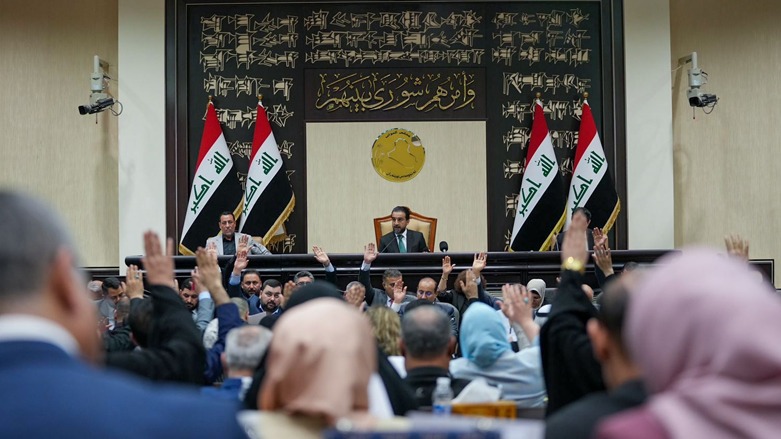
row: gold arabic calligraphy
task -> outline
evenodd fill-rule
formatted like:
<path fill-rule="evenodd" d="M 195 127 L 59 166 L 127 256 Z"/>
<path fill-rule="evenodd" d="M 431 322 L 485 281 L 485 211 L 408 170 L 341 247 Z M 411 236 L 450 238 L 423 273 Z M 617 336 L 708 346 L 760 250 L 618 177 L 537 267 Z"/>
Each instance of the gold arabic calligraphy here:
<path fill-rule="evenodd" d="M 441 111 L 455 111 L 468 107 L 474 110 L 474 102 L 477 94 L 473 86 L 475 82 L 474 74 L 463 72 L 441 73 L 351 73 L 347 74 L 335 73 L 321 73 L 315 108 L 330 112 L 345 110 L 354 113 L 369 111 L 391 111 L 396 109 L 411 108 L 421 112 L 427 112 L 437 109 Z"/>

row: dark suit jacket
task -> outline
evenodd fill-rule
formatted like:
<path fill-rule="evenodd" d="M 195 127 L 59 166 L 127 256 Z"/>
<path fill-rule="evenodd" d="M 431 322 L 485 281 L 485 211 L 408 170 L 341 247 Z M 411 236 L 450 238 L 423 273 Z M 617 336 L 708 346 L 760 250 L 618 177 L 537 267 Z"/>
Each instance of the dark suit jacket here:
<path fill-rule="evenodd" d="M 596 264 L 594 266 L 595 276 L 597 280 L 599 288 L 603 288 L 606 282 L 606 278 L 604 273 Z M 587 243 L 587 247 L 590 252 L 593 250 L 594 244 L 594 240 L 591 228 L 586 230 Z M 560 251 L 562 245 L 565 232 L 561 231 L 556 237 L 556 243 L 554 249 L 556 251 Z"/>
<path fill-rule="evenodd" d="M 561 408 L 593 392 L 605 390 L 602 376 L 601 365 L 596 361 L 586 327 L 587 321 L 596 315 L 596 310 L 581 289 L 582 277 L 578 272 L 566 270 L 561 273 L 561 281 L 547 321 L 541 328 L 540 343 L 543 371 L 548 395 L 547 416 L 551 415 Z"/>
<path fill-rule="evenodd" d="M 363 285 L 365 289 L 365 301 L 368 306 L 386 306 L 387 304 L 388 296 L 384 290 L 375 288 L 371 285 L 370 274 L 369 270 L 359 270 L 359 280 Z M 416 300 L 416 295 L 407 294 L 402 303 L 408 303 Z"/>
<path fill-rule="evenodd" d="M 461 391 L 471 382 L 465 379 L 454 378 L 450 375 L 448 370 L 430 366 L 424 366 L 407 371 L 407 376 L 403 379 L 413 392 L 417 402 L 420 407 L 432 407 L 432 394 L 437 384 L 437 378 L 442 377 L 446 377 L 450 378 L 454 397 L 458 396 Z"/>
<path fill-rule="evenodd" d="M 424 235 L 421 233 L 413 230 L 407 229 L 406 238 L 406 245 L 407 253 L 429 252 L 428 246 L 426 244 Z M 379 248 L 381 253 L 399 253 L 398 243 L 394 231 L 381 236 Z"/>
<path fill-rule="evenodd" d="M 594 242 L 592 231 L 592 229 L 586 229 L 587 241 L 587 246 L 588 250 L 593 250 Z M 566 232 L 562 231 L 556 235 L 556 242 L 555 246 L 553 250 L 560 251 L 565 233 Z"/>
<path fill-rule="evenodd" d="M 153 303 L 153 321 L 147 349 L 129 352 L 109 352 L 105 360 L 108 366 L 122 369 L 153 380 L 185 382 L 195 384 L 202 384 L 205 364 L 205 351 L 200 333 L 193 321 L 191 312 L 185 307 L 184 303 L 173 289 L 159 285 L 150 285 L 149 290 Z"/>
<path fill-rule="evenodd" d="M 44 438 L 57 437 L 80 438 L 109 438 L 116 439 L 142 437 L 153 438 L 246 437 L 236 421 L 237 405 L 200 396 L 196 387 L 191 390 L 158 383 L 154 384 L 123 373 L 102 370 L 88 366 L 55 346 L 44 342 L 26 341 L 0 341 L 0 386 L 3 396 L 0 400 L 0 438 Z"/>
<path fill-rule="evenodd" d="M 596 426 L 604 419 L 614 414 L 639 406 L 645 402 L 647 395 L 642 381 L 638 379 L 627 382 L 609 392 L 598 392 L 585 397 L 565 407 L 546 420 L 546 439 L 587 439 L 592 437 L 596 431 Z"/>

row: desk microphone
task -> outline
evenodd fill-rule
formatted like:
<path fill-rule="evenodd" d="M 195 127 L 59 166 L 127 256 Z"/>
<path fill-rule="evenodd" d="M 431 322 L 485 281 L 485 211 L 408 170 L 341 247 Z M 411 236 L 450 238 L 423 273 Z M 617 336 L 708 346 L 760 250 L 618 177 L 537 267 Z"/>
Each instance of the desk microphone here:
<path fill-rule="evenodd" d="M 382 253 L 389 247 L 391 243 L 395 242 L 395 239 L 393 239 L 389 241 L 378 253 Z M 394 236 L 395 238 L 395 233 Z"/>
<path fill-rule="evenodd" d="M 442 241 L 439 243 L 439 247 L 440 251 L 444 253 L 448 251 L 449 247 L 448 248 L 448 244 L 446 241 Z"/>

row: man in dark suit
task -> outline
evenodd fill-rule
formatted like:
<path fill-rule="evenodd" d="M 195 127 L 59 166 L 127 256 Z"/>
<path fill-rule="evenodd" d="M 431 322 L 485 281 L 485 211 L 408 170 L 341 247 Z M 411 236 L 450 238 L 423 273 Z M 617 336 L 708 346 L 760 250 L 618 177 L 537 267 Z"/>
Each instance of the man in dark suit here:
<path fill-rule="evenodd" d="M 12 192 L 0 191 L 0 223 L 14 225 L 14 233 L 0 234 L 0 336 L 0 386 L 3 396 L 0 400 L 0 438 L 85 437 L 155 437 L 178 438 L 207 437 L 246 437 L 237 422 L 235 404 L 204 399 L 197 392 L 148 382 L 123 373 L 101 370 L 87 363 L 98 363 L 101 355 L 95 306 L 89 297 L 78 269 L 78 260 L 65 228 L 49 208 L 39 202 Z M 167 296 L 177 300 L 173 279 L 173 241 L 168 241 L 168 254 L 163 254 L 158 236 L 149 231 L 145 236 L 144 268 L 150 285 L 165 291 Z M 99 416 L 109 407 L 116 416 Z"/>
<path fill-rule="evenodd" d="M 393 231 L 382 236 L 380 240 L 380 253 L 406 253 L 429 252 L 429 250 L 422 233 L 412 230 L 407 229 L 410 217 L 410 209 L 404 206 L 395 206 L 392 211 L 391 216 Z"/>
<path fill-rule="evenodd" d="M 580 220 L 585 221 L 587 227 L 586 234 L 586 241 L 588 250 L 592 250 L 594 246 L 593 230 L 589 227 L 591 219 L 591 212 L 584 207 L 578 207 L 573 211 L 572 218 L 573 222 L 576 217 L 580 217 Z M 556 235 L 556 242 L 554 250 L 560 251 L 562 247 L 562 244 L 564 236 L 564 231 Z"/>
<path fill-rule="evenodd" d="M 606 391 L 592 393 L 566 406 L 547 419 L 546 424 L 546 438 L 554 439 L 561 438 L 589 438 L 593 436 L 600 421 L 616 413 L 639 406 L 645 401 L 647 394 L 641 380 L 641 373 L 637 365 L 632 361 L 624 344 L 622 334 L 626 311 L 630 298 L 627 279 L 623 277 L 619 280 L 611 283 L 603 294 L 602 305 L 596 317 L 588 321 L 587 330 L 596 359 L 601 363 L 604 383 L 608 387 Z"/>
<path fill-rule="evenodd" d="M 375 260 L 378 254 L 375 247 L 374 243 L 369 243 L 365 248 L 364 259 L 359 272 L 359 282 L 364 285 L 365 291 L 365 301 L 368 306 L 387 306 L 398 312 L 402 304 L 416 300 L 415 296 L 407 293 L 407 287 L 404 286 L 402 273 L 395 269 L 388 269 L 383 272 L 383 279 L 382 283 L 383 289 L 374 288 L 371 283 L 370 274 L 371 263 Z"/>
<path fill-rule="evenodd" d="M 401 350 L 404 357 L 407 374 L 404 381 L 414 392 L 418 404 L 422 407 L 432 407 L 432 393 L 436 387 L 438 377 L 448 377 L 455 397 L 469 384 L 469 380 L 453 378 L 449 372 L 449 365 L 452 355 L 455 351 L 456 339 L 448 330 L 450 326 L 448 317 L 440 308 L 432 304 L 427 306 L 420 306 L 410 310 L 401 318 Z M 427 304 L 432 302 L 420 301 Z"/>

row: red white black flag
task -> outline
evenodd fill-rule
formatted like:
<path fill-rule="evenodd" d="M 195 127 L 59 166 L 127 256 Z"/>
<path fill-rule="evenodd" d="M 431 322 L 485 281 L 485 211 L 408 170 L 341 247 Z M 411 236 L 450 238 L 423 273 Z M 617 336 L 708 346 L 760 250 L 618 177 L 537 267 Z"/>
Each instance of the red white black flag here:
<path fill-rule="evenodd" d="M 534 116 L 521 187 L 512 235 L 510 248 L 514 251 L 539 251 L 548 249 L 555 235 L 561 228 L 565 222 L 566 191 L 563 179 L 559 171 L 559 167 L 545 118 L 541 102 L 536 100 Z"/>
<path fill-rule="evenodd" d="M 210 101 L 207 107 L 206 119 L 193 180 L 179 247 L 180 253 L 190 255 L 200 246 L 205 246 L 206 240 L 219 232 L 219 217 L 222 212 L 229 211 L 237 215 L 241 212 L 241 186 L 213 104 Z"/>
<path fill-rule="evenodd" d="M 257 117 L 244 198 L 244 214 L 241 221 L 240 232 L 261 237 L 265 245 L 284 238 L 285 234 L 284 223 L 292 212 L 295 205 L 295 198 L 273 133 L 264 107 L 259 101 L 257 111 Z"/>
<path fill-rule="evenodd" d="M 591 226 L 601 228 L 606 231 L 611 228 L 620 211 L 620 202 L 611 177 L 608 171 L 608 164 L 596 127 L 590 107 L 586 101 L 583 101 L 581 122 L 575 156 L 575 165 L 568 192 L 566 229 L 570 224 L 572 212 L 579 207 L 586 207 L 591 213 Z"/>

